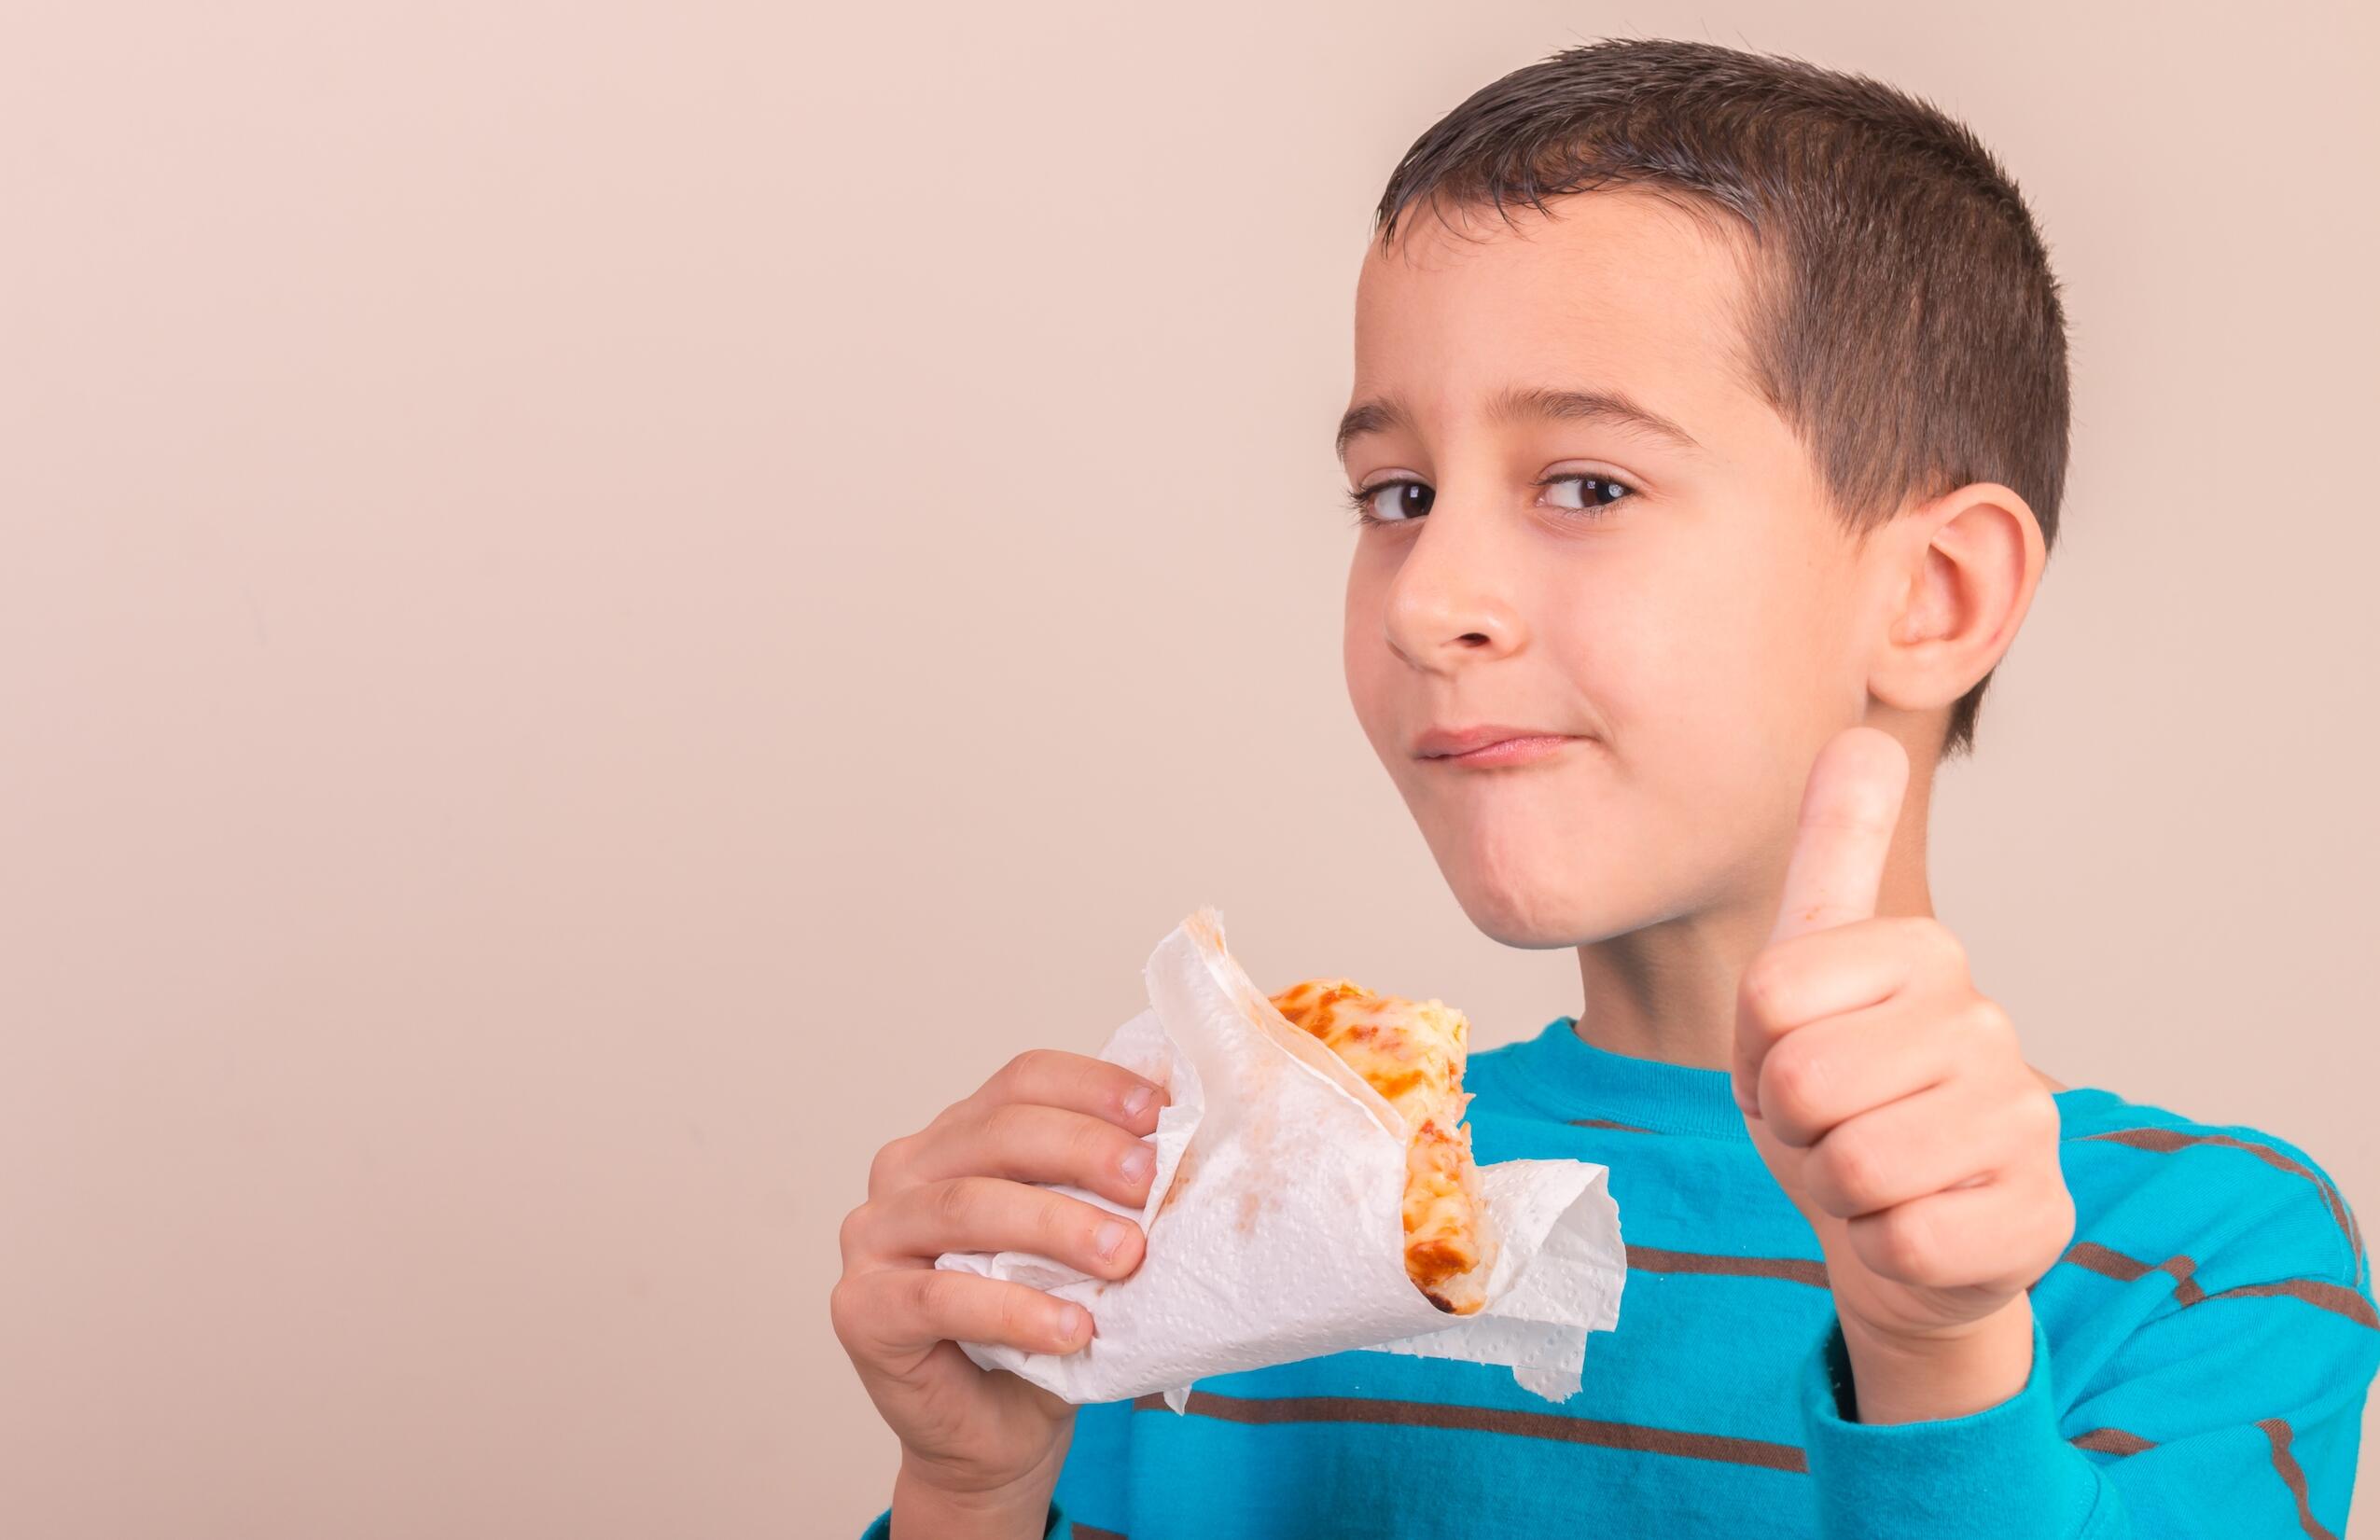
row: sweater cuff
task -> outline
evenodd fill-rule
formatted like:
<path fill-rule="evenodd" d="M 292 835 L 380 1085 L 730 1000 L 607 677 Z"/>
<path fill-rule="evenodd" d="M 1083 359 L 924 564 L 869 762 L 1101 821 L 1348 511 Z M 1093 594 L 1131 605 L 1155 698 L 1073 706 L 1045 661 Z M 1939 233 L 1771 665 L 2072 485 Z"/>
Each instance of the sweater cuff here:
<path fill-rule="evenodd" d="M 1930 1540 L 2050 1540 L 2084 1534 L 2097 1499 L 2099 1477 L 2089 1462 L 2059 1436 L 2052 1396 L 2050 1356 L 2040 1322 L 2034 1321 L 2031 1365 L 2024 1387 L 2003 1402 L 1958 1418 L 1873 1425 L 1851 1421 L 1853 1377 L 1839 1320 L 1830 1315 L 1828 1331 L 1802 1363 L 1800 1397 L 1807 1464 L 1817 1493 L 1821 1533 L 1831 1539 L 1922 1535 Z"/>
<path fill-rule="evenodd" d="M 1057 1504 L 1053 1499 L 1045 1526 L 1043 1540 L 1075 1540 L 1075 1530 Z M 888 1506 L 863 1533 L 859 1540 L 891 1540 L 890 1521 L 891 1510 Z"/>

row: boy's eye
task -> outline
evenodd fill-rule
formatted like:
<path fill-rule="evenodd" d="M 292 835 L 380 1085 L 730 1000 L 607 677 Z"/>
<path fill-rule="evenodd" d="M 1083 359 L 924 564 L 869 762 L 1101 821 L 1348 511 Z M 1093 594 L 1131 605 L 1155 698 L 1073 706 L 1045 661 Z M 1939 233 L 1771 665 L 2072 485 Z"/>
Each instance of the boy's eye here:
<path fill-rule="evenodd" d="M 1387 481 L 1351 494 L 1351 502 L 1358 516 L 1358 522 L 1369 523 L 1400 522 L 1427 514 L 1434 501 L 1434 490 L 1423 483 L 1400 479 Z"/>
<path fill-rule="evenodd" d="M 1406 522 L 1427 514 L 1434 500 L 1434 490 L 1418 481 L 1396 478 L 1350 493 L 1347 500 L 1356 512 L 1357 525 L 1376 525 Z M 1543 489 L 1569 488 L 1578 501 L 1566 501 L 1557 494 L 1552 506 L 1594 519 L 1618 500 L 1634 493 L 1632 486 L 1610 477 L 1590 473 L 1564 473 L 1532 483 Z"/>

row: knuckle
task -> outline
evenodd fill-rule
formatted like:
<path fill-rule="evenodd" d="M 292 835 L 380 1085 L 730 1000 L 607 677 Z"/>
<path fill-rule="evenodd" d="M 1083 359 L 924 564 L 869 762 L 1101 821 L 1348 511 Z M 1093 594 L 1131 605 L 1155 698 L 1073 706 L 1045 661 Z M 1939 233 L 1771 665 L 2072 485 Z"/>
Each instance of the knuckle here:
<path fill-rule="evenodd" d="M 1796 1041 L 1797 1034 L 1776 1046 L 1766 1057 L 1761 1073 L 1761 1103 L 1765 1113 L 1773 1106 L 1776 1114 L 1799 1123 L 1814 1117 L 1826 1073 L 1818 1057 Z"/>
<path fill-rule="evenodd" d="M 931 1199 L 932 1215 L 940 1227 L 952 1232 L 964 1232 L 969 1229 L 982 1208 L 984 1194 L 981 1180 L 970 1177 L 958 1177 L 937 1184 Z"/>
<path fill-rule="evenodd" d="M 1924 1030 L 1934 1038 L 1945 1070 L 1954 1076 L 1968 1083 L 1988 1083 L 1975 1078 L 1992 1067 L 1993 1047 L 1986 1034 L 1979 1029 L 1970 1012 L 1954 1011 L 1946 1015 L 1930 1017 L 1924 1022 Z"/>
<path fill-rule="evenodd" d="M 1031 1121 L 1027 1103 L 1005 1103 L 992 1108 L 982 1117 L 980 1127 L 987 1151 L 1006 1151 L 1011 1149 L 1020 1142 Z"/>
<path fill-rule="evenodd" d="M 1970 1000 L 1955 1012 L 1953 1019 L 1961 1035 L 1971 1045 L 1987 1049 L 1996 1049 L 2014 1037 L 2013 1022 L 2004 1008 L 1987 997 L 1978 995 Z"/>
<path fill-rule="evenodd" d="M 1959 1004 L 1928 1018 L 1928 1028 L 1938 1036 L 1950 1069 L 1962 1076 L 1992 1074 L 2007 1054 L 2007 1043 L 1998 1034 L 1988 1013 L 1972 1003 Z"/>
<path fill-rule="evenodd" d="M 1812 1160 L 1838 1204 L 1838 1213 L 1858 1213 L 1868 1208 L 1882 1172 L 1877 1156 L 1869 1144 L 1839 1131 L 1821 1143 Z"/>
<path fill-rule="evenodd" d="M 941 1336 L 962 1304 L 961 1293 L 965 1286 L 960 1275 L 948 1269 L 922 1269 L 917 1282 L 912 1285 L 912 1304 L 919 1320 Z"/>
<path fill-rule="evenodd" d="M 1966 950 L 1955 931 L 1937 918 L 1929 916 L 1911 916 L 1905 920 L 1914 947 L 1938 967 L 1946 970 L 1963 970 L 1968 963 Z"/>
<path fill-rule="evenodd" d="M 1117 1158 L 1115 1140 L 1120 1131 L 1112 1125 L 1090 1118 L 1082 1118 L 1075 1123 L 1067 1134 L 1065 1155 L 1070 1169 L 1080 1172 L 1107 1167 Z"/>
<path fill-rule="evenodd" d="M 1044 1252 L 1051 1256 L 1086 1254 L 1090 1248 L 1089 1237 L 1095 1222 L 1093 1215 L 1077 1212 L 1090 1207 L 1053 1193 L 1043 1192 L 1036 1199 L 1034 1227 Z"/>
<path fill-rule="evenodd" d="M 849 1210 L 840 1224 L 838 1233 L 839 1251 L 847 1268 L 858 1251 L 866 1226 L 866 1204 Z"/>
<path fill-rule="evenodd" d="M 1029 1345 L 1035 1339 L 1039 1305 L 1030 1290 L 1020 1286 L 1002 1290 L 994 1311 L 995 1330 L 1007 1342 L 1017 1345 Z"/>
<path fill-rule="evenodd" d="M 1872 1233 L 1876 1255 L 1873 1260 L 1886 1272 L 1906 1282 L 1928 1276 L 1938 1261 L 1940 1249 L 1931 1226 L 1923 1214 L 1906 1205 L 1878 1216 Z"/>
<path fill-rule="evenodd" d="M 870 1340 L 869 1292 L 858 1275 L 847 1274 L 838 1280 L 829 1295 L 829 1316 L 833 1330 L 847 1353 L 857 1353 L 864 1352 Z"/>
<path fill-rule="evenodd" d="M 1781 954 L 1772 950 L 1758 954 L 1745 969 L 1740 985 L 1740 997 L 1743 1006 L 1754 1020 L 1765 1026 L 1774 1026 L 1781 1020 L 1789 984 L 1787 964 L 1779 960 Z"/>
<path fill-rule="evenodd" d="M 916 1135 L 907 1135 L 891 1140 L 879 1148 L 871 1159 L 867 1179 L 868 1190 L 872 1197 L 890 1190 L 898 1184 L 901 1172 L 909 1163 L 916 1143 Z"/>
<path fill-rule="evenodd" d="M 1012 1089 L 1030 1078 L 1034 1075 L 1044 1049 L 1029 1048 L 1013 1055 L 987 1083 Z"/>

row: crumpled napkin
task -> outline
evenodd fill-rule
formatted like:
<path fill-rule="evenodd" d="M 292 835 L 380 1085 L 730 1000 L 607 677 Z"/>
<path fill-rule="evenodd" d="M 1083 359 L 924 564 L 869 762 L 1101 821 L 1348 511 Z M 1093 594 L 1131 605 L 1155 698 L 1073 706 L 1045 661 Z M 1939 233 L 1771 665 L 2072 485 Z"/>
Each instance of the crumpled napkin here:
<path fill-rule="evenodd" d="M 944 1253 L 935 1265 L 1023 1283 L 1085 1306 L 1096 1324 L 1090 1344 L 1070 1354 L 1034 1353 L 997 1344 L 960 1344 L 979 1367 L 1008 1369 L 1075 1404 L 1159 1393 L 1179 1413 L 1194 1379 L 1357 1348 L 1510 1366 L 1520 1385 L 1555 1401 L 1579 1392 L 1588 1331 L 1614 1329 L 1626 1269 L 1618 1215 L 1603 1166 L 1569 1159 L 1510 1160 L 1480 1166 L 1485 1229 L 1495 1251 L 1482 1311 L 1464 1317 L 1439 1311 L 1404 1269 L 1402 1219 L 1406 1136 L 1402 1117 L 1331 1049 L 1285 1020 L 1225 950 L 1219 913 L 1203 907 L 1160 942 L 1145 967 L 1150 1007 L 1118 1028 L 1099 1055 L 1166 1087 L 1171 1097 L 1151 1137 L 1158 1160 L 1147 1201 L 1137 1212 L 1067 1184 L 1051 1188 L 1140 1223 L 1148 1240 L 1142 1265 L 1121 1282 L 1104 1281 L 1037 1253 Z"/>

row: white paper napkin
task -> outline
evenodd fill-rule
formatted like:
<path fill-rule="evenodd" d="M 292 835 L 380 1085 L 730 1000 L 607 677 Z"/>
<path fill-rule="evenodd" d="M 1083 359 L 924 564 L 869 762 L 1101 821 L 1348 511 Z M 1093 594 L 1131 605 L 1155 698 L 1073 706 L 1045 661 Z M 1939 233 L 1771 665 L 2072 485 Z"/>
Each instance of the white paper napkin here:
<path fill-rule="evenodd" d="M 1401 1206 L 1407 1171 L 1404 1119 L 1330 1048 L 1287 1020 L 1225 950 L 1219 913 L 1204 907 L 1161 941 L 1145 968 L 1150 1007 L 1120 1027 L 1099 1055 L 1166 1086 L 1172 1099 L 1151 1137 L 1158 1159 L 1147 1203 L 1137 1212 L 1069 1185 L 1052 1188 L 1141 1223 L 1148 1241 L 1142 1265 L 1121 1282 L 1102 1281 L 1046 1256 L 1023 1252 L 943 1254 L 935 1265 L 1024 1283 L 1085 1306 L 1097 1323 L 1091 1343 L 1072 1354 L 1032 1353 L 1001 1345 L 960 1344 L 978 1366 L 1009 1369 L 1073 1403 L 1110 1401 L 1159 1391 L 1178 1413 L 1194 1379 L 1357 1348 L 1510 1366 L 1520 1385 L 1555 1401 L 1580 1390 L 1587 1332 L 1615 1328 L 1626 1267 L 1617 1212 L 1603 1166 L 1568 1159 L 1512 1160 L 1480 1166 L 1484 1230 L 1495 1249 L 1483 1310 L 1466 1317 L 1441 1311 L 1413 1284 L 1404 1266 Z"/>

